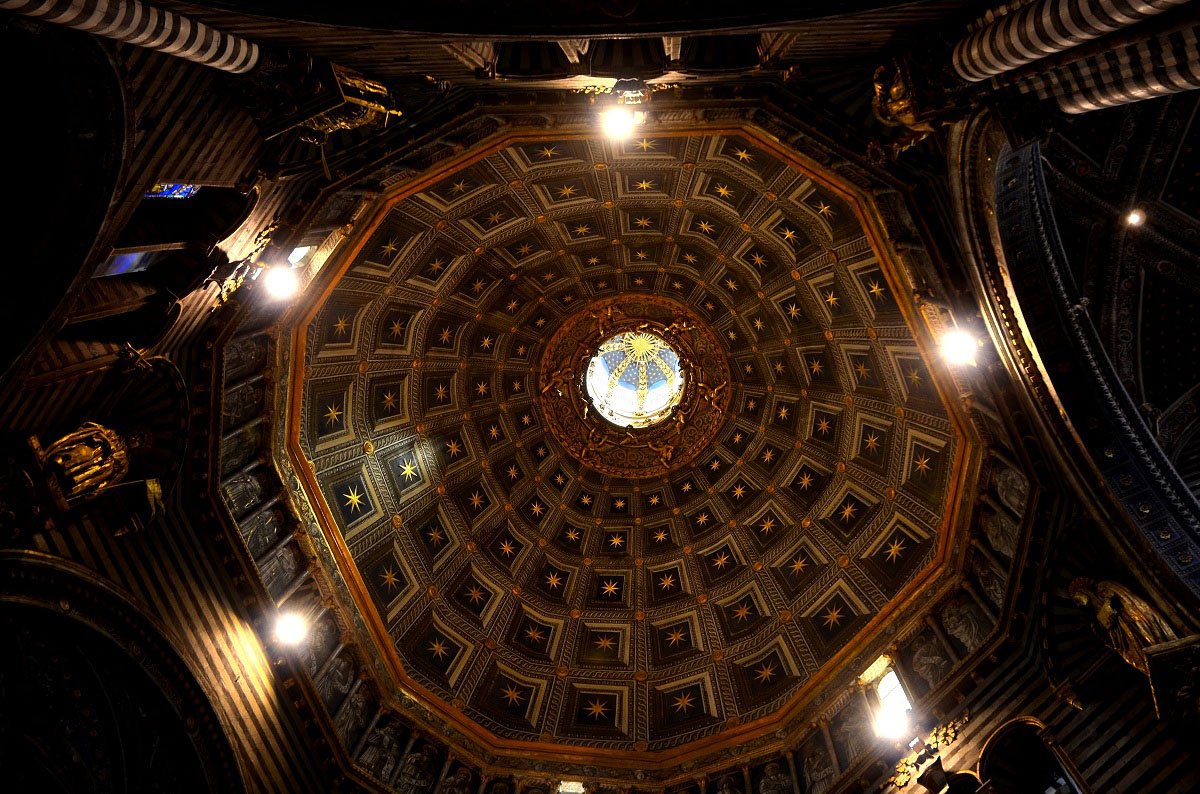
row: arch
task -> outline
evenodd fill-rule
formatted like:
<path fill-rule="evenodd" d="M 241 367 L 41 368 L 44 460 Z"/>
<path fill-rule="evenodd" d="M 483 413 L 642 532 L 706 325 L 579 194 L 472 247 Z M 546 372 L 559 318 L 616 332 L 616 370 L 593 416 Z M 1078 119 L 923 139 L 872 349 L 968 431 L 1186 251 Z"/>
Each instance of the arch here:
<path fill-rule="evenodd" d="M 996 794 L 1023 794 L 1049 792 L 1056 794 L 1091 794 L 1091 790 L 1084 781 L 1073 764 L 1049 734 L 1044 722 L 1032 716 L 1022 716 L 1004 723 L 991 734 L 981 750 L 977 767 L 977 777 Z"/>
<path fill-rule="evenodd" d="M 15 78 L 8 81 L 6 102 L 20 120 L 7 126 L 10 142 L 5 148 L 6 228 L 19 231 L 5 235 L 5 256 L 10 265 L 37 282 L 38 289 L 7 290 L 12 297 L 5 303 L 8 330 L 0 344 L 0 371 L 6 370 L 32 345 L 78 277 L 99 236 L 120 181 L 128 139 L 126 99 L 117 70 L 95 38 L 13 15 L 0 21 L 0 67 Z"/>
<path fill-rule="evenodd" d="M 166 635 L 138 607 L 77 564 L 29 551 L 0 554 L 0 623 L 10 647 L 20 646 L 20 651 L 0 657 L 0 677 L 7 683 L 0 691 L 0 764 L 5 768 L 6 782 L 17 781 L 17 789 L 54 791 L 91 789 L 91 780 L 106 780 L 115 790 L 246 791 L 234 752 L 202 685 Z"/>

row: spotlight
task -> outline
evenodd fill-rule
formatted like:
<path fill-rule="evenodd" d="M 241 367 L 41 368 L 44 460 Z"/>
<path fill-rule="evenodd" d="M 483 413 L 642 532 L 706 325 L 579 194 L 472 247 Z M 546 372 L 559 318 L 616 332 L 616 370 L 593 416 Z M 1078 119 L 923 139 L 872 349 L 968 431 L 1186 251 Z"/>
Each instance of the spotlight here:
<path fill-rule="evenodd" d="M 897 739 L 903 736 L 908 730 L 910 725 L 907 711 L 889 710 L 879 713 L 874 723 L 874 730 L 877 736 L 887 739 Z"/>
<path fill-rule="evenodd" d="M 605 136 L 613 140 L 623 140 L 630 137 L 643 114 L 632 110 L 624 106 L 617 106 L 602 111 L 600 115 L 601 127 Z"/>
<path fill-rule="evenodd" d="M 1135 208 L 1129 211 L 1124 218 L 1126 225 L 1135 227 L 1143 224 L 1146 219 L 1146 215 L 1143 210 Z"/>
<path fill-rule="evenodd" d="M 308 628 L 307 621 L 301 616 L 294 612 L 286 612 L 277 617 L 274 634 L 277 641 L 282 644 L 290 646 L 296 646 L 306 638 Z"/>
<path fill-rule="evenodd" d="M 939 344 L 941 354 L 944 360 L 949 364 L 956 366 L 967 364 L 974 366 L 976 362 L 976 353 L 978 346 L 978 341 L 974 335 L 960 329 L 956 329 L 943 335 Z"/>
<path fill-rule="evenodd" d="M 300 285 L 299 280 L 292 267 L 285 265 L 277 265 L 268 269 L 264 277 L 265 288 L 271 297 L 278 300 L 285 300 L 291 298 L 298 292 Z"/>

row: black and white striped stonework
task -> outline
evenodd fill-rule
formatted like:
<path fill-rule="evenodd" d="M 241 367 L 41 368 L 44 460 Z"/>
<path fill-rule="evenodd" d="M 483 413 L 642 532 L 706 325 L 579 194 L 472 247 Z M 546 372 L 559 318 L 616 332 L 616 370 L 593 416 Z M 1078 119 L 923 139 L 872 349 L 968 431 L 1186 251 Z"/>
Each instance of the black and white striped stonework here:
<path fill-rule="evenodd" d="M 975 82 L 984 80 L 1120 29 L 1188 2 L 1190 0 L 1038 0 L 995 19 L 961 40 L 954 50 L 953 62 L 956 73 L 965 80 Z"/>
<path fill-rule="evenodd" d="M 1055 99 L 1063 112 L 1077 114 L 1165 95 L 1200 88 L 1200 27 L 1194 27 L 1164 33 L 1149 39 L 1078 59 L 1053 70 L 1029 76 L 1015 83 L 1022 93 L 1033 93 L 1044 99 Z"/>
<path fill-rule="evenodd" d="M 0 0 L 0 8 L 97 35 L 152 49 L 231 73 L 246 73 L 255 68 L 259 59 L 259 49 L 257 45 L 240 37 L 225 33 L 199 22 L 136 0 Z"/>

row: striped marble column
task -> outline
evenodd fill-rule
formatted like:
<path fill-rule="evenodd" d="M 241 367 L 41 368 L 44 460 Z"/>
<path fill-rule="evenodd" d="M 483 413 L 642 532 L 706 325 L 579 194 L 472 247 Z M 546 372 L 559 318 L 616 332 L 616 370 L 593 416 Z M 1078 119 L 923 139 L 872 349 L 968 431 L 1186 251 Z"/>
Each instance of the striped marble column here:
<path fill-rule="evenodd" d="M 152 6 L 139 0 L 0 0 L 0 8 L 97 35 L 148 48 L 231 73 L 247 73 L 257 66 L 260 54 L 258 45 L 239 37 L 218 30 L 184 16 Z"/>
<path fill-rule="evenodd" d="M 1071 48 L 1186 3 L 1191 0 L 1037 0 L 998 17 L 959 41 L 953 53 L 953 64 L 958 77 L 971 82 L 978 82 Z"/>

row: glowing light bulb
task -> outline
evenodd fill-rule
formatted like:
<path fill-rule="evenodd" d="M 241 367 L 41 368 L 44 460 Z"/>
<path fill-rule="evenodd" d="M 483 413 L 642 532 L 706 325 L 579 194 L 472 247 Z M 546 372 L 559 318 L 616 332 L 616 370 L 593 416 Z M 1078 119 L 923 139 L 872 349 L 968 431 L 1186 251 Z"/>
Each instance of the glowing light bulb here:
<path fill-rule="evenodd" d="M 939 343 L 940 352 L 944 360 L 949 364 L 956 366 L 968 364 L 975 365 L 978 341 L 974 335 L 960 329 L 956 329 L 943 335 Z"/>
<path fill-rule="evenodd" d="M 284 265 L 278 265 L 268 269 L 264 277 L 265 288 L 271 297 L 278 300 L 285 300 L 294 296 L 299 290 L 300 282 L 292 267 Z"/>
<path fill-rule="evenodd" d="M 878 737 L 890 739 L 897 739 L 904 735 L 910 726 L 907 711 L 891 710 L 885 710 L 878 715 L 874 723 L 874 731 Z"/>
<path fill-rule="evenodd" d="M 623 106 L 618 106 L 602 111 L 600 117 L 602 130 L 605 136 L 614 140 L 622 140 L 627 138 L 632 134 L 637 122 L 635 112 Z"/>
<path fill-rule="evenodd" d="M 308 628 L 307 621 L 297 613 L 287 612 L 280 615 L 276 621 L 274 634 L 277 641 L 282 644 L 292 646 L 299 644 L 306 638 Z"/>
<path fill-rule="evenodd" d="M 1125 223 L 1130 226 L 1140 226 L 1146 221 L 1146 215 L 1144 211 L 1140 209 L 1132 209 L 1125 215 Z"/>

